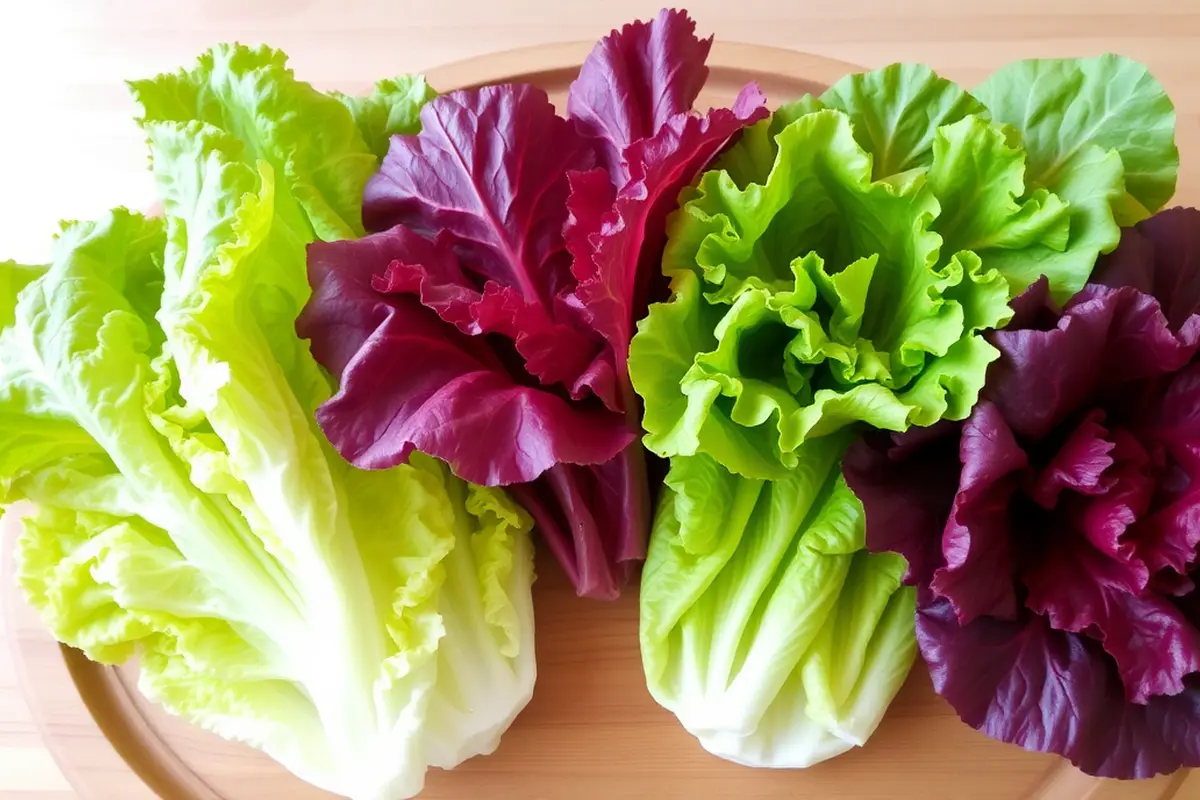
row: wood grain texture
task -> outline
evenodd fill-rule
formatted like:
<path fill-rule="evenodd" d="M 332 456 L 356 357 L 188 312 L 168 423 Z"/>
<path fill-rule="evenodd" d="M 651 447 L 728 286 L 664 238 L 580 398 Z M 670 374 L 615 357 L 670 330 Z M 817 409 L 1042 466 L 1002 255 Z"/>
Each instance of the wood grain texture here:
<path fill-rule="evenodd" d="M 0 7 L 0 257 L 44 260 L 57 219 L 94 216 L 112 205 L 147 206 L 154 200 L 142 143 L 122 81 L 179 67 L 217 40 L 266 41 L 288 51 L 298 75 L 321 87 L 360 92 L 375 78 L 512 48 L 562 41 L 594 39 L 616 24 L 655 12 L 660 3 L 625 0 L 606 2 L 369 0 L 347 8 L 330 0 L 212 0 L 162 4 L 151 0 L 53 0 Z M 945 798 L 961 797 L 1117 800 L 1200 799 L 1200 773 L 1133 783 L 1095 782 L 1048 757 L 1020 755 L 961 726 L 949 710 L 929 715 L 937 702 L 919 672 L 905 687 L 871 748 L 805 773 L 749 772 L 708 757 L 646 693 L 637 656 L 633 597 L 611 606 L 577 600 L 547 564 L 537 588 L 540 681 L 536 698 L 495 757 L 475 760 L 459 773 L 431 775 L 428 796 L 437 797 L 714 797 Z M 1180 108 L 1178 135 L 1183 164 L 1176 203 L 1200 203 L 1200 4 L 1187 0 L 1010 0 L 1003 4 L 955 0 L 844 0 L 777 7 L 775 0 L 697 0 L 688 4 L 704 33 L 716 32 L 720 40 L 751 42 L 812 52 L 873 67 L 897 60 L 920 60 L 968 86 L 1011 58 L 1120 52 L 1147 62 Z M 43 741 L 85 743 L 84 757 L 72 759 L 73 783 L 109 799 L 148 800 L 153 796 L 89 725 L 80 698 L 69 691 L 38 698 L 38 725 L 21 699 L 13 660 L 0 644 L 0 799 L 65 800 L 76 796 L 50 760 Z M 221 760 L 220 789 L 229 797 L 312 799 L 294 786 L 273 789 L 254 755 L 231 755 L 227 745 L 184 729 L 184 760 L 202 767 Z M 27 611 L 12 606 L 10 591 L 0 593 L 34 670 L 66 672 L 58 650 Z M 943 747 L 912 750 L 912 737 L 933 732 Z"/>

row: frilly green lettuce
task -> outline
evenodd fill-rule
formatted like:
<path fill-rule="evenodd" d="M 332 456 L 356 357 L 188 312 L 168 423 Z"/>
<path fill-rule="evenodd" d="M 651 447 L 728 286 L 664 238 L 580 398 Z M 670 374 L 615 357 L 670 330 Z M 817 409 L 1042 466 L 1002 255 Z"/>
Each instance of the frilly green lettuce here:
<path fill-rule="evenodd" d="M 986 105 L 922 66 L 897 65 L 876 72 L 847 77 L 818 99 L 807 96 L 753 127 L 681 199 L 681 207 L 670 219 L 663 269 L 673 288 L 671 301 L 653 306 L 632 341 L 630 365 L 633 384 L 645 402 L 646 446 L 663 456 L 707 454 L 737 474 L 758 479 L 777 479 L 797 464 L 797 450 L 804 442 L 859 422 L 894 431 L 968 415 L 996 353 L 982 334 L 1008 322 L 1008 300 L 1045 273 L 1056 296 L 1068 296 L 1084 284 L 1098 255 L 1116 245 L 1116 214 L 1125 203 L 1122 159 L 1134 146 L 1104 150 L 1105 137 L 1079 143 L 1071 159 L 1052 175 L 1036 171 L 1020 126 L 994 121 Z M 1146 202 L 1161 201 L 1157 182 Z"/>
<path fill-rule="evenodd" d="M 672 279 L 673 301 L 651 308 L 631 347 L 631 376 L 645 403 L 646 446 L 664 456 L 707 453 L 737 474 L 760 479 L 778 478 L 797 464 L 796 449 L 810 438 L 826 435 L 857 421 L 895 430 L 968 414 L 995 352 L 979 334 L 1009 318 L 1007 281 L 969 249 L 942 255 L 943 237 L 932 228 L 941 211 L 931 177 L 920 171 L 872 180 L 872 157 L 856 143 L 848 115 L 827 108 L 798 117 L 771 139 L 778 152 L 769 173 L 744 184 L 720 168 L 705 175 L 672 220 L 663 268 Z M 966 118 L 959 141 L 1003 136 L 976 118 Z M 695 335 L 683 348 L 676 342 L 683 329 Z M 659 357 L 663 349 L 679 353 L 683 360 Z M 1042 224 L 1052 233 L 1056 223 L 1050 218 Z"/>
<path fill-rule="evenodd" d="M 217 47 L 195 71 L 136 85 L 165 217 L 153 219 L 118 209 L 97 222 L 65 224 L 48 269 L 0 267 L 0 460 L 0 502 L 31 502 L 17 550 L 19 582 L 55 637 L 105 664 L 140 657 L 140 691 L 169 711 L 222 736 L 251 744 L 316 786 L 359 800 L 388 800 L 420 792 L 427 766 L 452 767 L 475 754 L 490 752 L 532 693 L 534 678 L 531 519 L 501 491 L 465 484 L 434 459 L 417 455 L 405 466 L 373 473 L 358 472 L 336 455 L 317 427 L 312 412 L 333 390 L 293 327 L 306 298 L 305 245 L 316 237 L 353 234 L 362 187 L 374 159 L 345 105 L 293 80 L 275 51 Z"/>

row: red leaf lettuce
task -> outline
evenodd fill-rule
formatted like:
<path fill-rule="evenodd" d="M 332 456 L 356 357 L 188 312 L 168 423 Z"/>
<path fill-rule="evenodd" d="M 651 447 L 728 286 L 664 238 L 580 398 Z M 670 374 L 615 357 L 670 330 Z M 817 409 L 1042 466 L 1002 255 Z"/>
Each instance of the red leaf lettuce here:
<path fill-rule="evenodd" d="M 981 401 L 966 421 L 900 435 L 870 434 L 852 448 L 843 465 L 845 477 L 866 508 L 868 547 L 899 552 L 909 560 L 908 582 L 918 584 L 917 639 L 937 689 L 969 724 L 1000 740 L 1063 755 L 1086 772 L 1107 777 L 1142 778 L 1200 763 L 1200 430 L 1200 210 L 1173 208 L 1124 231 L 1119 248 L 1100 262 L 1091 282 L 1060 311 L 1052 305 L 1043 279 L 1014 301 L 1014 323 L 989 337 L 1003 355 L 991 368 Z"/>
<path fill-rule="evenodd" d="M 488 86 L 440 95 L 422 109 L 420 134 L 393 137 L 382 167 L 366 188 L 362 218 L 369 235 L 361 240 L 314 244 L 308 254 L 314 297 L 297 324 L 321 363 L 340 378 L 340 392 L 318 411 L 318 421 L 339 453 L 360 467 L 381 469 L 403 462 L 415 448 L 442 459 L 466 481 L 507 486 L 528 509 L 581 595 L 615 598 L 630 563 L 643 559 L 649 524 L 649 494 L 638 404 L 625 368 L 633 324 L 647 309 L 665 238 L 665 220 L 677 197 L 743 127 L 766 116 L 765 100 L 754 85 L 745 88 L 732 108 L 696 115 L 690 110 L 708 74 L 703 64 L 712 40 L 697 40 L 693 23 L 683 12 L 663 11 L 654 21 L 628 25 L 598 43 L 568 93 L 569 119 L 559 118 L 544 91 L 527 85 Z"/>

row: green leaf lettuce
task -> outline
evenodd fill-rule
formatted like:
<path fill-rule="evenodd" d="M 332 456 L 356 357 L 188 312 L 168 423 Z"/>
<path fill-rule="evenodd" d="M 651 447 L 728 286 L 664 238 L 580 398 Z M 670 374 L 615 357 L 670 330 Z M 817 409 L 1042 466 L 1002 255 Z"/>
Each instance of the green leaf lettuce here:
<path fill-rule="evenodd" d="M 1174 138 L 1176 115 L 1172 101 L 1143 64 L 1111 54 L 1095 58 L 1024 60 L 1002 67 L 975 89 L 975 95 L 987 106 L 992 118 L 1017 130 L 1028 155 L 1027 182 L 1059 196 L 1070 208 L 1070 245 L 1066 248 L 1032 247 L 1025 251 L 999 254 L 996 267 L 1029 283 L 1043 273 L 1050 276 L 1052 293 L 1060 304 L 1081 288 L 1091 270 L 1081 276 L 1073 260 L 1074 252 L 1094 258 L 1115 249 L 1120 237 L 1119 226 L 1131 226 L 1164 207 L 1174 193 L 1180 159 Z"/>
<path fill-rule="evenodd" d="M 0 309 L 11 309 L 0 344 L 0 501 L 32 503 L 17 550 L 19 583 L 56 637 L 106 664 L 140 657 L 139 689 L 166 710 L 225 737 L 256 746 L 309 783 L 358 800 L 410 797 L 420 791 L 427 766 L 449 767 L 490 750 L 531 696 L 534 679 L 531 519 L 501 491 L 465 484 L 435 460 L 417 454 L 407 466 L 371 473 L 355 470 L 337 456 L 316 426 L 312 411 L 333 391 L 294 329 L 295 318 L 307 298 L 304 251 L 309 240 L 354 232 L 358 165 L 374 163 L 347 107 L 295 82 L 272 50 L 218 49 L 202 60 L 201 71 L 137 85 L 165 218 L 153 219 L 118 209 L 97 222 L 65 225 L 47 269 L 0 268 Z M 297 138 L 307 118 L 323 133 Z"/>
<path fill-rule="evenodd" d="M 377 158 L 382 159 L 387 153 L 390 137 L 394 135 L 412 135 L 420 132 L 419 110 L 437 94 L 421 75 L 404 75 L 377 81 L 370 94 L 363 96 L 351 96 L 336 92 L 330 93 L 349 109 L 366 143 Z"/>
<path fill-rule="evenodd" d="M 1118 146 L 1109 117 L 1098 119 L 1060 171 L 1050 175 L 1028 150 L 1022 128 L 996 120 L 985 104 L 922 66 L 898 65 L 846 78 L 819 98 L 805 97 L 752 128 L 681 199 L 681 208 L 670 218 L 662 271 L 671 279 L 672 299 L 652 307 L 631 344 L 631 377 L 645 404 L 646 446 L 663 456 L 707 454 L 738 475 L 775 480 L 797 464 L 797 450 L 805 441 L 860 423 L 895 431 L 968 415 L 996 353 L 982 334 L 1008 322 L 1008 301 L 1044 274 L 1055 296 L 1068 296 L 1084 284 L 1099 254 L 1112 246 L 1124 187 L 1122 159 L 1146 160 L 1139 148 Z M 1166 191 L 1162 173 L 1133 180 L 1130 190 L 1153 206 Z M 1148 149 L 1174 150 L 1157 132 L 1169 109 L 1150 102 L 1153 134 Z M 1144 82 L 1130 92 L 1152 96 L 1158 84 Z M 1034 136 L 1039 159 L 1046 144 Z"/>

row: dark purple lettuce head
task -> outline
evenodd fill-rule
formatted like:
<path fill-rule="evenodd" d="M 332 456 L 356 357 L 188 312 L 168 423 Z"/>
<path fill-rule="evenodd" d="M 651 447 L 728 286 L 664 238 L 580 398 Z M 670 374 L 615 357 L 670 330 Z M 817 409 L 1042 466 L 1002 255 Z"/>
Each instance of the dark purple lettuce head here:
<path fill-rule="evenodd" d="M 1173 208 L 1125 231 L 1119 248 L 1099 264 L 1090 284 L 1059 311 L 1040 281 L 1015 300 L 1011 327 L 989 336 L 1002 355 L 990 370 L 981 401 L 967 420 L 901 435 L 873 434 L 857 443 L 844 460 L 845 477 L 866 508 L 868 547 L 904 553 L 910 564 L 908 581 L 919 586 L 918 641 L 936 687 L 968 724 L 997 739 L 1064 756 L 1090 775 L 1137 779 L 1200 764 L 1200 360 L 1200 210 Z"/>
<path fill-rule="evenodd" d="M 445 461 L 455 475 L 473 483 L 507 487 L 534 519 L 542 536 L 582 596 L 613 599 L 645 554 L 651 514 L 650 487 L 640 433 L 641 409 L 626 368 L 635 322 L 645 315 L 659 271 L 668 215 L 679 195 L 743 129 L 768 115 L 765 96 L 751 83 L 730 107 L 698 113 L 692 109 L 705 80 L 711 39 L 699 39 L 687 13 L 664 10 L 653 21 L 628 24 L 597 43 L 567 94 L 568 119 L 559 116 L 544 90 L 525 84 L 492 85 L 441 94 L 422 107 L 419 133 L 393 136 L 379 172 L 367 183 L 362 204 L 364 238 L 317 243 L 308 250 L 308 272 L 315 292 L 297 324 L 319 362 L 338 379 L 339 391 L 316 412 L 323 431 L 340 454 L 361 469 L 390 468 L 418 450 Z"/>

